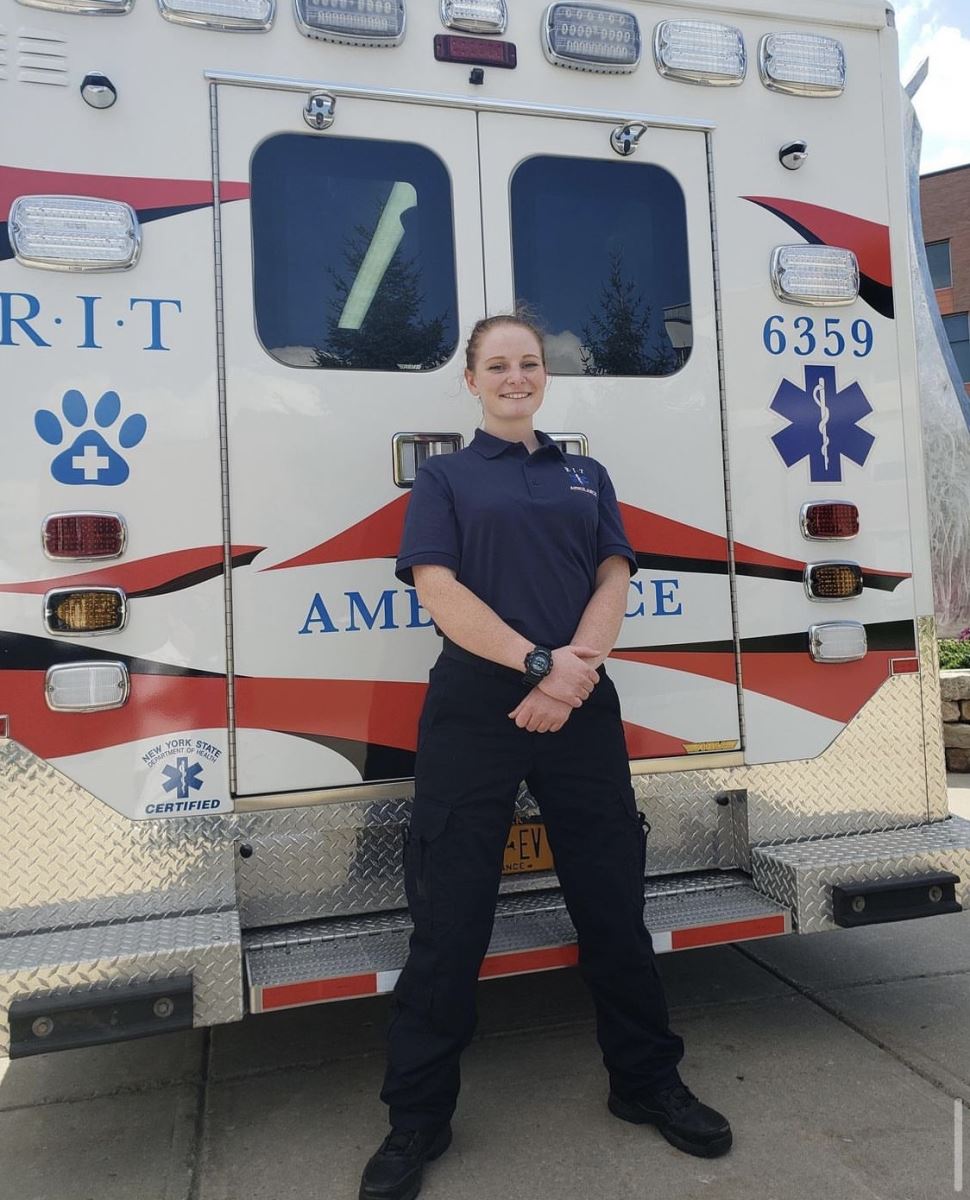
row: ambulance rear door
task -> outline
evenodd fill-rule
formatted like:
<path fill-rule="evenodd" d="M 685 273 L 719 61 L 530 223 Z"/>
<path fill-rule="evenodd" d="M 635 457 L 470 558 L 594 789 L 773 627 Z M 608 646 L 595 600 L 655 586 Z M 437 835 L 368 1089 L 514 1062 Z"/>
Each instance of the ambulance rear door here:
<path fill-rule="evenodd" d="M 484 309 L 476 123 L 474 111 L 341 96 L 330 111 L 326 95 L 221 84 L 218 88 L 218 142 L 231 542 L 261 550 L 234 565 L 232 590 L 233 712 L 236 794 L 282 793 L 412 776 L 415 736 L 429 668 L 440 644 L 415 592 L 395 580 L 394 563 L 416 461 L 428 453 L 460 448 L 477 420 L 477 407 L 462 386 L 461 334 Z"/>
<path fill-rule="evenodd" d="M 634 761 L 739 751 L 741 739 L 728 548 L 707 144 L 704 131 L 613 122 L 484 113 L 479 116 L 487 297 L 490 312 L 509 308 L 516 299 L 529 305 L 548 331 L 548 359 L 553 375 L 537 425 L 605 464 L 614 483 L 626 529 L 642 568 L 631 582 L 625 624 L 608 667 L 620 693 L 630 755 Z"/>

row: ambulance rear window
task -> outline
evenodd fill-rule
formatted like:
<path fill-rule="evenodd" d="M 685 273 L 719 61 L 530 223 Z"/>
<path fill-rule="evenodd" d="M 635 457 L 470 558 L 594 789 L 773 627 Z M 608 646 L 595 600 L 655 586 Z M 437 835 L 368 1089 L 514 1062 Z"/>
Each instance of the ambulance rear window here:
<path fill-rule="evenodd" d="M 674 374 L 687 361 L 693 344 L 685 200 L 678 181 L 669 172 L 654 164 L 544 156 L 528 159 L 517 168 L 511 183 L 512 230 L 515 287 L 518 300 L 527 304 L 546 329 L 547 364 L 553 374 L 607 376 L 664 376 Z"/>
<path fill-rule="evenodd" d="M 456 350 L 458 330 L 451 187 L 445 166 L 429 149 L 412 144 L 348 138 L 325 138 L 280 133 L 259 145 L 250 164 L 256 332 L 264 348 L 275 360 L 293 367 L 387 371 L 429 371 L 448 361 Z"/>

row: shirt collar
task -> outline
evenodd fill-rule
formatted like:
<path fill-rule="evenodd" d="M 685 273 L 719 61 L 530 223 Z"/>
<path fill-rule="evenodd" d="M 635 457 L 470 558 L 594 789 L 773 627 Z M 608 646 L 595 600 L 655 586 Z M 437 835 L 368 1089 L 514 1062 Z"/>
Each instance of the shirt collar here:
<path fill-rule="evenodd" d="M 489 459 L 497 457 L 507 451 L 523 444 L 518 442 L 507 441 L 478 428 L 469 446 L 482 456 Z M 535 430 L 537 440 L 540 444 L 540 449 L 551 448 L 560 458 L 563 452 L 559 444 L 543 431 Z"/>

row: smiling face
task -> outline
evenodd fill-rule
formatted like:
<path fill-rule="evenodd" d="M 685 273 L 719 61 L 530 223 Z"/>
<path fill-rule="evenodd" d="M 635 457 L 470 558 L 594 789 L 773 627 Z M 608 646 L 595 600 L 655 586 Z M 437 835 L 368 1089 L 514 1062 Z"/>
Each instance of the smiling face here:
<path fill-rule="evenodd" d="M 531 419 L 542 403 L 547 380 L 541 344 L 531 329 L 516 323 L 509 322 L 496 325 L 484 331 L 478 340 L 474 368 L 465 370 L 465 379 L 470 391 L 480 398 L 484 409 L 486 429 L 502 436 L 501 430 L 532 423 Z"/>

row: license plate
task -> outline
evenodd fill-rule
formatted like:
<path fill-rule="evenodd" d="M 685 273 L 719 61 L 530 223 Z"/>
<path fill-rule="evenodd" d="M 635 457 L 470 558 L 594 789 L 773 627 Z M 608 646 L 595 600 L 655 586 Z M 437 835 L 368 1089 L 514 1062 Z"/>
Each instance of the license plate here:
<path fill-rule="evenodd" d="M 542 823 L 533 821 L 514 822 L 511 827 L 504 855 L 503 874 L 507 875 L 553 869 L 554 864 L 545 828 Z"/>

